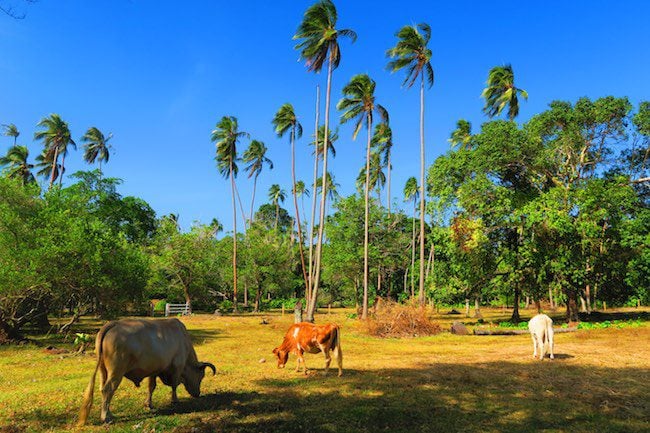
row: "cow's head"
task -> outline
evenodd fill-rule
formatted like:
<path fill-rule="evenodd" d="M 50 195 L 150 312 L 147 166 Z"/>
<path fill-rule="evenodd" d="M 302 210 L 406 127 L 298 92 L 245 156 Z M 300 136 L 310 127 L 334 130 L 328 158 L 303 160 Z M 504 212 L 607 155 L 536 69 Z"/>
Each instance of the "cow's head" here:
<path fill-rule="evenodd" d="M 205 374 L 205 368 L 207 367 L 213 370 L 213 375 L 216 374 L 216 369 L 213 364 L 206 362 L 200 362 L 196 363 L 187 363 L 183 372 L 181 379 L 181 381 L 189 394 L 193 397 L 200 397 L 200 386 Z"/>
<path fill-rule="evenodd" d="M 278 347 L 276 347 L 273 351 L 273 353 L 277 356 L 278 360 L 277 363 L 278 368 L 284 368 L 284 367 L 288 360 L 289 352 L 287 351 L 282 350 Z"/>

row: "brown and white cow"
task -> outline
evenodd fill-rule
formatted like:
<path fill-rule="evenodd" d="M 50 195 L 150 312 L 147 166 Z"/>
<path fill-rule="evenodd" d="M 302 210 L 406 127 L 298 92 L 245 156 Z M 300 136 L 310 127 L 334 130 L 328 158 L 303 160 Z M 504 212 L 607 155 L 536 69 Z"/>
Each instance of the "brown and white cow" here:
<path fill-rule="evenodd" d="M 342 353 L 340 345 L 340 329 L 338 325 L 329 323 L 328 324 L 318 325 L 306 322 L 293 324 L 288 330 L 281 345 L 273 350 L 278 359 L 278 368 L 283 368 L 288 360 L 289 353 L 294 353 L 297 357 L 297 365 L 296 372 L 300 371 L 300 365 L 302 362 L 304 369 L 304 373 L 307 374 L 308 370 L 303 356 L 304 352 L 313 353 L 323 352 L 325 356 L 325 375 L 329 370 L 331 360 L 330 351 L 331 349 L 337 360 L 338 368 L 338 376 L 342 376 Z"/>
<path fill-rule="evenodd" d="M 138 319 L 126 319 L 110 322 L 104 325 L 97 334 L 95 349 L 97 356 L 97 364 L 84 395 L 84 400 L 79 417 L 79 425 L 84 425 L 91 409 L 96 375 L 99 369 L 101 376 L 102 406 L 101 411 L 101 421 L 111 422 L 113 418 L 109 408 L 111 400 L 123 377 L 130 379 L 138 388 L 143 378 L 148 378 L 148 396 L 145 403 L 147 407 L 152 408 L 151 399 L 158 377 L 165 384 L 172 388 L 172 403 L 178 402 L 176 388 L 181 382 L 192 397 L 200 397 L 200 386 L 207 366 L 216 374 L 215 366 L 207 362 L 199 362 L 185 326 L 177 319 L 160 319 L 156 320 Z"/>

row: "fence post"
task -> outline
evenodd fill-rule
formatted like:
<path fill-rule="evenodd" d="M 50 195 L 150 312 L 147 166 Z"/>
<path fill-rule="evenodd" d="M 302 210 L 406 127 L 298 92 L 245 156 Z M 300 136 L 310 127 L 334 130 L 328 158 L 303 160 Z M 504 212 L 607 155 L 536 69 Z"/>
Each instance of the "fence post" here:
<path fill-rule="evenodd" d="M 168 317 L 170 313 L 170 304 L 168 303 L 166 303 L 165 308 L 165 317 Z"/>

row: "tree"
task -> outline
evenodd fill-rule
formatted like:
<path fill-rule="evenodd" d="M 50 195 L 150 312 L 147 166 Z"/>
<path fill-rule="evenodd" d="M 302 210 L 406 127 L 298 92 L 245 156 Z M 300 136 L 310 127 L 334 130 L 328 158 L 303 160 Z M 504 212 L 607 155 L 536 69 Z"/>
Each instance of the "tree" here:
<path fill-rule="evenodd" d="M 286 103 L 277 112 L 272 122 L 275 128 L 276 133 L 280 138 L 290 131 L 291 155 L 292 189 L 299 243 L 298 241 L 302 271 L 305 285 L 305 295 L 307 296 L 309 292 L 309 279 L 306 274 L 307 270 L 305 263 L 305 258 L 303 248 L 303 239 L 301 222 L 297 199 L 295 168 L 295 140 L 301 137 L 303 131 L 302 126 L 298 120 L 293 107 L 290 103 Z"/>
<path fill-rule="evenodd" d="M 431 88 L 434 81 L 434 72 L 430 62 L 433 53 L 427 46 L 431 37 L 431 30 L 428 24 L 422 23 L 415 26 L 405 26 L 397 32 L 396 36 L 399 40 L 395 47 L 388 50 L 387 55 L 394 59 L 387 64 L 392 73 L 407 67 L 407 74 L 403 84 L 409 88 L 420 78 L 420 189 L 420 262 L 419 301 L 420 305 L 424 305 L 425 301 L 424 278 L 425 246 L 425 156 L 424 131 L 424 96 L 425 80 Z"/>
<path fill-rule="evenodd" d="M 367 131 L 365 182 L 365 189 L 364 193 L 365 201 L 364 234 L 364 293 L 361 320 L 367 319 L 368 305 L 368 280 L 369 276 L 368 249 L 369 198 L 370 178 L 370 165 L 371 135 L 374 114 L 377 113 L 383 121 L 388 122 L 388 115 L 384 107 L 375 103 L 375 97 L 374 93 L 376 84 L 367 74 L 361 74 L 353 77 L 343 89 L 343 97 L 337 105 L 337 109 L 343 111 L 341 118 L 342 124 L 354 119 L 355 123 L 353 135 L 354 140 L 365 123 Z"/>
<path fill-rule="evenodd" d="M 514 74 L 511 64 L 501 66 L 497 66 L 491 69 L 488 76 L 487 86 L 482 92 L 481 97 L 485 98 L 485 105 L 483 111 L 491 118 L 500 115 L 506 106 L 508 106 L 508 119 L 513 121 L 519 112 L 519 108 L 518 95 L 527 100 L 528 95 L 525 90 L 515 87 L 514 78 Z"/>
<path fill-rule="evenodd" d="M 470 142 L 472 137 L 471 130 L 471 124 L 468 120 L 460 119 L 457 123 L 457 127 L 452 133 L 448 140 L 453 148 L 466 149 L 470 146 Z"/>
<path fill-rule="evenodd" d="M 42 162 L 51 166 L 49 170 L 50 178 L 49 183 L 50 189 L 54 182 L 55 178 L 60 175 L 61 179 L 65 170 L 64 162 L 67 151 L 67 146 L 70 144 L 76 148 L 76 144 L 72 139 L 68 124 L 57 114 L 51 114 L 50 116 L 42 119 L 37 126 L 43 129 L 34 134 L 34 140 L 42 140 L 44 144 L 43 158 Z M 64 155 L 59 170 L 58 161 L 59 155 Z"/>
<path fill-rule="evenodd" d="M 253 217 L 253 212 L 257 179 L 261 172 L 265 164 L 268 165 L 269 169 L 273 169 L 273 164 L 271 160 L 266 157 L 267 148 L 263 142 L 256 140 L 252 140 L 243 155 L 243 161 L 248 164 L 245 168 L 247 169 L 249 179 L 254 176 L 254 184 L 251 203 L 251 211 L 250 216 Z"/>
<path fill-rule="evenodd" d="M 273 184 L 270 188 L 268 193 L 268 197 L 274 206 L 276 210 L 276 218 L 274 228 L 277 230 L 279 218 L 279 204 L 280 202 L 284 203 L 286 196 L 286 192 L 277 184 Z"/>
<path fill-rule="evenodd" d="M 339 36 L 348 37 L 354 42 L 356 38 L 356 33 L 349 29 L 336 29 L 338 15 L 333 2 L 329 0 L 321 0 L 307 9 L 301 22 L 293 38 L 299 41 L 295 48 L 300 51 L 300 56 L 306 63 L 309 72 L 320 72 L 326 61 L 328 65 L 324 129 L 324 141 L 326 150 L 329 136 L 329 118 L 332 72 L 339 66 L 341 56 L 338 41 Z M 324 176 L 321 186 L 320 220 L 316 250 L 316 258 L 315 273 L 311 291 L 312 297 L 307 308 L 307 319 L 313 322 L 313 316 L 315 311 L 321 272 L 321 266 L 323 235 L 327 192 L 327 187 Z M 327 174 L 327 151 L 323 155 L 323 172 Z"/>
<path fill-rule="evenodd" d="M 28 158 L 29 152 L 26 146 L 15 145 L 10 148 L 5 156 L 0 158 L 0 166 L 6 166 L 5 171 L 8 177 L 20 179 L 24 185 L 35 182 L 34 174 L 30 171 L 34 168 L 33 164 L 28 163 Z"/>
<path fill-rule="evenodd" d="M 109 149 L 111 147 L 108 143 L 112 137 L 112 133 L 109 133 L 107 137 L 96 127 L 90 127 L 81 139 L 84 144 L 84 159 L 87 163 L 92 164 L 98 161 L 100 173 L 101 176 L 101 168 L 102 162 L 108 162 L 110 155 Z"/>
<path fill-rule="evenodd" d="M 6 124 L 2 125 L 3 129 L 3 135 L 7 136 L 12 137 L 14 138 L 14 142 L 13 145 L 16 146 L 17 138 L 20 134 L 19 130 L 18 129 L 15 124 L 11 123 L 10 124 Z"/>
<path fill-rule="evenodd" d="M 388 124 L 383 122 L 376 125 L 372 140 L 372 144 L 375 149 L 381 156 L 383 166 L 385 166 L 387 170 L 386 182 L 387 184 L 387 202 L 388 212 L 390 215 L 391 209 L 391 169 L 392 171 L 391 157 L 393 142 L 392 135 L 392 131 Z"/>
<path fill-rule="evenodd" d="M 235 312 L 238 312 L 237 295 L 237 237 L 235 189 L 235 181 L 238 171 L 237 160 L 238 162 L 237 143 L 242 137 L 249 137 L 248 133 L 239 130 L 237 118 L 233 116 L 223 116 L 212 132 L 211 139 L 216 145 L 216 155 L 217 167 L 221 175 L 230 179 L 231 186 L 233 215 L 233 255 L 232 259 L 233 273 L 233 307 Z"/>
<path fill-rule="evenodd" d="M 411 257 L 411 296 L 413 299 L 415 295 L 414 288 L 414 283 L 415 247 L 415 240 L 416 233 L 415 229 L 416 213 L 419 196 L 420 192 L 417 184 L 417 180 L 414 176 L 407 179 L 407 180 L 403 190 L 404 200 L 413 202 L 413 213 L 412 236 L 411 248 L 412 252 Z"/>

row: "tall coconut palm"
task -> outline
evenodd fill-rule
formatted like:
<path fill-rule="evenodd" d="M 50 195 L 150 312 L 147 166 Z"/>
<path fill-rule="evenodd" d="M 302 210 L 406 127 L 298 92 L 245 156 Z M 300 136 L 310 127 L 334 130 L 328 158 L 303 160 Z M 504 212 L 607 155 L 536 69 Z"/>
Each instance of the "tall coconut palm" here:
<path fill-rule="evenodd" d="M 97 127 L 90 127 L 81 139 L 84 144 L 84 159 L 87 163 L 92 164 L 98 161 L 100 177 L 101 179 L 102 172 L 101 167 L 103 162 L 109 162 L 110 153 L 109 150 L 110 146 L 108 143 L 114 135 L 110 132 L 106 137 Z"/>
<path fill-rule="evenodd" d="M 302 229 L 298 205 L 296 189 L 295 162 L 295 140 L 301 138 L 303 131 L 302 126 L 298 120 L 293 107 L 290 103 L 286 103 L 280 107 L 272 122 L 276 133 L 278 137 L 282 137 L 288 132 L 290 132 L 291 155 L 292 191 L 294 204 L 299 243 L 298 241 L 301 264 L 305 286 L 305 294 L 309 294 L 309 280 L 307 276 L 307 268 L 305 262 L 305 257 L 303 247 L 303 242 Z"/>
<path fill-rule="evenodd" d="M 34 176 L 31 170 L 34 168 L 34 165 L 28 163 L 29 150 L 26 146 L 15 145 L 10 148 L 5 156 L 0 158 L 0 167 L 6 166 L 5 170 L 4 170 L 9 178 L 14 178 L 21 179 L 23 185 L 34 182 L 35 180 Z"/>
<path fill-rule="evenodd" d="M 422 23 L 415 26 L 405 26 L 396 33 L 398 40 L 397 45 L 387 51 L 387 55 L 393 59 L 388 64 L 388 68 L 393 72 L 406 68 L 407 73 L 403 85 L 409 88 L 420 78 L 420 190 L 420 270 L 419 293 L 419 302 L 423 307 L 425 300 L 424 282 L 425 250 L 425 156 L 424 131 L 424 96 L 425 82 L 431 87 L 434 81 L 434 72 L 430 62 L 433 53 L 427 46 L 431 37 L 431 30 L 428 24 Z"/>
<path fill-rule="evenodd" d="M 35 132 L 34 136 L 35 140 L 42 140 L 44 144 L 44 155 L 48 155 L 45 159 L 51 164 L 49 185 L 50 189 L 57 175 L 62 177 L 65 169 L 64 162 L 65 155 L 67 154 L 67 146 L 70 144 L 76 148 L 76 144 L 72 139 L 68 124 L 57 114 L 51 114 L 49 117 L 45 117 L 36 125 L 43 130 Z M 59 168 L 58 161 L 59 154 L 64 156 Z"/>
<path fill-rule="evenodd" d="M 269 169 L 273 169 L 273 163 L 270 159 L 266 157 L 267 148 L 263 142 L 256 140 L 252 140 L 249 145 L 249 146 L 243 154 L 243 161 L 248 164 L 245 168 L 248 173 L 248 178 L 254 177 L 254 184 L 251 203 L 250 213 L 251 221 L 253 218 L 253 213 L 256 190 L 256 186 L 258 177 L 262 171 L 264 165 L 268 165 Z"/>
<path fill-rule="evenodd" d="M 387 187 L 387 203 L 388 213 L 391 214 L 391 169 L 392 171 L 391 156 L 393 143 L 392 138 L 392 131 L 388 124 L 383 122 L 376 125 L 372 140 L 372 145 L 382 157 L 382 164 L 386 167 L 387 171 L 386 181 Z"/>
<path fill-rule="evenodd" d="M 233 216 L 233 303 L 234 312 L 238 311 L 237 296 L 237 222 L 235 194 L 235 181 L 238 171 L 237 163 L 239 159 L 237 151 L 237 144 L 240 139 L 244 137 L 250 137 L 247 133 L 239 130 L 237 118 L 233 116 L 223 116 L 217 124 L 211 135 L 211 141 L 215 143 L 216 147 L 216 155 L 217 167 L 221 175 L 225 178 L 229 178 L 231 185 Z"/>
<path fill-rule="evenodd" d="M 462 150 L 462 149 L 466 149 L 469 147 L 472 135 L 471 132 L 471 123 L 464 119 L 460 119 L 457 123 L 457 127 L 452 133 L 448 140 L 452 147 L 457 147 Z"/>
<path fill-rule="evenodd" d="M 356 33 L 348 29 L 337 29 L 336 24 L 338 18 L 336 8 L 331 0 L 321 0 L 307 9 L 301 22 L 293 38 L 299 41 L 294 48 L 300 51 L 300 56 L 306 63 L 309 72 L 320 72 L 326 61 L 328 66 L 325 111 L 325 143 L 328 138 L 332 73 L 339 65 L 341 56 L 338 41 L 339 36 L 348 37 L 354 42 L 356 38 Z M 316 250 L 316 259 L 314 280 L 312 285 L 311 296 L 307 310 L 307 320 L 313 321 L 320 280 L 323 235 L 327 192 L 327 185 L 323 183 L 320 207 L 320 220 Z M 323 172 L 327 174 L 327 151 L 323 155 Z"/>
<path fill-rule="evenodd" d="M 411 250 L 412 248 L 411 263 L 411 296 L 413 299 L 415 295 L 414 288 L 414 277 L 415 255 L 415 237 L 416 235 L 415 224 L 419 194 L 419 189 L 416 177 L 410 177 L 406 182 L 403 192 L 404 200 L 413 202 L 412 235 Z"/>
<path fill-rule="evenodd" d="M 301 205 L 303 218 L 305 218 L 304 204 L 304 200 L 303 197 L 305 196 L 309 197 L 310 195 L 310 191 L 302 180 L 297 180 L 294 189 L 295 190 L 291 191 L 297 195 L 297 197 L 301 198 Z"/>
<path fill-rule="evenodd" d="M 500 115 L 506 106 L 508 106 L 508 119 L 513 121 L 519 112 L 519 107 L 518 94 L 527 101 L 528 95 L 526 91 L 515 86 L 514 79 L 514 74 L 511 64 L 493 67 L 488 74 L 487 86 L 482 92 L 481 97 L 485 98 L 485 104 L 483 111 L 491 118 Z"/>
<path fill-rule="evenodd" d="M 276 218 L 274 227 L 277 231 L 279 220 L 279 204 L 284 202 L 286 198 L 286 194 L 285 190 L 281 189 L 280 185 L 274 184 L 269 188 L 268 197 L 269 199 L 276 209 Z"/>
<path fill-rule="evenodd" d="M 10 124 L 6 124 L 2 125 L 3 129 L 3 135 L 14 138 L 14 142 L 13 145 L 16 146 L 17 142 L 17 138 L 20 134 L 19 130 L 18 129 L 15 124 L 11 123 Z"/>
<path fill-rule="evenodd" d="M 369 190 L 376 189 L 379 204 L 381 207 L 381 198 L 380 196 L 381 190 L 386 183 L 387 178 L 383 170 L 382 155 L 376 151 L 371 152 L 369 170 L 370 174 L 369 177 Z M 360 170 L 356 180 L 356 185 L 357 189 L 361 194 L 365 189 L 366 174 L 367 172 L 365 165 Z"/>
<path fill-rule="evenodd" d="M 360 74 L 353 77 L 343 89 L 343 97 L 337 105 L 337 109 L 343 111 L 341 118 L 341 124 L 352 120 L 356 121 L 353 134 L 355 140 L 364 123 L 367 131 L 366 151 L 365 187 L 364 194 L 365 203 L 364 222 L 364 285 L 362 309 L 362 320 L 367 319 L 368 307 L 369 261 L 369 204 L 371 144 L 374 113 L 378 114 L 384 121 L 388 123 L 388 114 L 384 107 L 376 103 L 374 95 L 376 84 L 367 74 Z"/>

